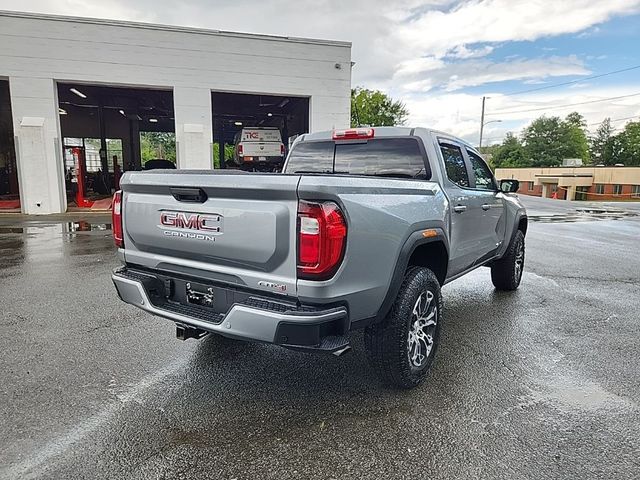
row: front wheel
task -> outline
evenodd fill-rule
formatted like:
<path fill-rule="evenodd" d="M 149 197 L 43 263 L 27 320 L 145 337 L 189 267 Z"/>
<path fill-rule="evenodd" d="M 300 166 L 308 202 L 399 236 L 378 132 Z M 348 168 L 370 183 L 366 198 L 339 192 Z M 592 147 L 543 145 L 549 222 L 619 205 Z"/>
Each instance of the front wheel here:
<path fill-rule="evenodd" d="M 493 285 L 499 290 L 508 291 L 516 290 L 520 284 L 524 268 L 525 254 L 525 238 L 523 232 L 518 230 L 507 250 L 503 258 L 495 261 L 491 267 L 491 277 Z"/>
<path fill-rule="evenodd" d="M 443 316 L 443 307 L 439 281 L 432 271 L 423 267 L 413 267 L 408 270 L 394 303 L 387 317 L 382 323 L 368 327 L 365 331 L 365 345 L 370 362 L 386 383 L 401 388 L 413 388 L 420 384 L 431 367 L 438 345 Z"/>

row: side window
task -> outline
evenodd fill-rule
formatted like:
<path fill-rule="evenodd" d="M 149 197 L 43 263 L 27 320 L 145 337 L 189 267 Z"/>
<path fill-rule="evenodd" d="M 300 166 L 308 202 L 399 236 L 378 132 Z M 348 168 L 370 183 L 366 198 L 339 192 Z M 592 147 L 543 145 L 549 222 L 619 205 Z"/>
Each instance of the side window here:
<path fill-rule="evenodd" d="M 454 183 L 462 187 L 469 187 L 470 185 L 468 174 L 461 149 L 459 147 L 447 144 L 441 144 L 440 147 L 444 160 L 448 178 Z"/>
<path fill-rule="evenodd" d="M 496 190 L 496 185 L 494 181 L 492 172 L 482 158 L 470 151 L 467 151 L 475 176 L 475 188 L 485 190 Z"/>

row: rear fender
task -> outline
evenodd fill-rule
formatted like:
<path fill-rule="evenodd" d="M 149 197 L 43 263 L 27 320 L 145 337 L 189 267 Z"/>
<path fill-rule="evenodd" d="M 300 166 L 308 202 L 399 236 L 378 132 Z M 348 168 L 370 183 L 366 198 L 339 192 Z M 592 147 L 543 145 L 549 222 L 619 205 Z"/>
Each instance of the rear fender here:
<path fill-rule="evenodd" d="M 401 286 L 412 255 L 419 247 L 429 244 L 441 243 L 445 247 L 447 258 L 447 265 L 449 256 L 449 246 L 448 241 L 443 230 L 439 228 L 435 228 L 436 235 L 429 237 L 424 236 L 425 230 L 416 231 L 411 234 L 404 244 L 400 252 L 394 271 L 390 285 L 381 307 L 378 313 L 371 323 L 379 323 L 387 316 L 397 296 Z M 442 285 L 446 276 L 446 269 L 440 280 Z"/>

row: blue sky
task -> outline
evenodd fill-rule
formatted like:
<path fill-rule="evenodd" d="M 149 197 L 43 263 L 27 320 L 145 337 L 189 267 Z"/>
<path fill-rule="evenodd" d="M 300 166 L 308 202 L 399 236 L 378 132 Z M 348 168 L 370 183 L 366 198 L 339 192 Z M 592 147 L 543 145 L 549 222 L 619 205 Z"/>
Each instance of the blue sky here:
<path fill-rule="evenodd" d="M 487 95 L 487 120 L 501 120 L 487 125 L 485 138 L 493 142 L 500 141 L 509 130 L 516 133 L 541 114 L 563 116 L 575 110 L 583 114 L 593 130 L 604 117 L 619 118 L 640 116 L 640 96 L 563 108 L 557 106 L 632 94 L 640 92 L 640 69 L 566 86 L 515 95 L 511 93 L 579 79 L 640 64 L 640 0 L 393 0 L 268 0 L 136 0 L 0 0 L 0 9 L 141 21 L 237 31 L 352 41 L 352 57 L 356 64 L 352 73 L 352 84 L 382 90 L 405 102 L 410 111 L 409 123 L 415 126 L 427 126 L 450 132 L 476 143 L 479 135 L 481 98 Z M 537 111 L 512 114 L 498 113 L 524 110 L 528 108 L 543 108 Z M 624 126 L 623 120 L 613 126 Z"/>

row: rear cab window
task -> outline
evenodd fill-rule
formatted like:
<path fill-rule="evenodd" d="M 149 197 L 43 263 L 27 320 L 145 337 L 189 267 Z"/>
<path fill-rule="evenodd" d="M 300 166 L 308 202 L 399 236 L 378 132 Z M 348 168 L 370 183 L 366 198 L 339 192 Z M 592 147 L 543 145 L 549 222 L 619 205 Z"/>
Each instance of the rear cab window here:
<path fill-rule="evenodd" d="M 285 173 L 325 173 L 422 179 L 430 179 L 431 175 L 423 148 L 418 138 L 414 137 L 389 137 L 371 139 L 365 142 L 316 141 L 300 142 L 293 147 L 286 165 Z"/>

